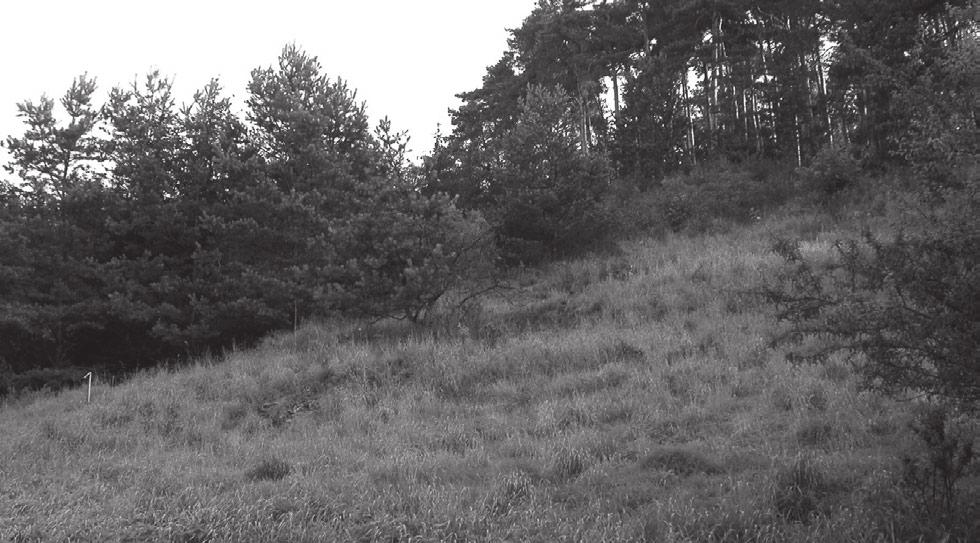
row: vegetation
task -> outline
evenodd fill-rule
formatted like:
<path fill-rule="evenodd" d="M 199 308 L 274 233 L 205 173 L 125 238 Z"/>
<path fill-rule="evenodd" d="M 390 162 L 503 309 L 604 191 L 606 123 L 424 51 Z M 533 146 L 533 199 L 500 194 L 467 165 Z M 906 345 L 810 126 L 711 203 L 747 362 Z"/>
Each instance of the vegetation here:
<path fill-rule="evenodd" d="M 779 326 L 765 300 L 755 293 L 784 267 L 769 248 L 771 234 L 806 232 L 810 254 L 832 255 L 834 239 L 847 231 L 828 229 L 828 217 L 789 211 L 728 233 L 694 236 L 675 234 L 623 243 L 620 255 L 586 257 L 515 273 L 515 289 L 487 297 L 465 310 L 440 309 L 424 324 L 388 320 L 368 327 L 347 320 L 314 324 L 268 338 L 256 350 L 234 351 L 175 371 L 151 370 L 113 388 L 96 381 L 91 405 L 82 389 L 12 400 L 2 409 L 0 538 L 18 540 L 133 538 L 147 540 L 524 540 L 547 539 L 649 541 L 837 541 L 967 539 L 977 530 L 975 510 L 980 484 L 975 466 L 964 468 L 954 487 L 953 512 L 945 518 L 917 505 L 932 485 L 913 481 L 933 474 L 928 445 L 908 426 L 924 427 L 913 405 L 862 391 L 842 356 L 833 355 L 827 365 L 796 365 L 787 360 L 788 348 L 766 348 Z M 959 443 L 975 429 L 975 420 L 954 417 L 945 427 L 946 443 Z"/>
<path fill-rule="evenodd" d="M 60 123 L 50 99 L 20 104 L 20 113 L 30 128 L 23 137 L 6 140 L 14 160 L 8 169 L 25 183 L 4 185 L 2 201 L 0 315 L 0 359 L 17 371 L 74 365 L 128 370 L 256 340 L 270 331 L 292 327 L 309 318 L 333 313 L 418 318 L 448 290 L 487 274 L 477 262 L 487 262 L 486 225 L 477 212 L 458 210 L 448 197 L 415 192 L 404 156 L 404 135 L 393 133 L 387 120 L 372 135 L 364 109 L 342 82 L 330 82 L 315 59 L 291 45 L 283 50 L 278 67 L 255 70 L 250 88 L 248 126 L 233 114 L 216 81 L 197 93 L 193 103 L 177 111 L 168 81 L 151 72 L 142 84 L 113 89 L 104 109 L 93 106 L 94 80 L 80 76 L 60 102 L 70 120 Z M 109 133 L 104 139 L 95 133 L 100 126 Z"/>
<path fill-rule="evenodd" d="M 27 131 L 6 139 L 11 179 L 0 188 L 0 540 L 275 540 L 972 541 L 980 531 L 980 476 L 975 459 L 980 393 L 980 243 L 977 96 L 980 55 L 975 1 L 634 1 L 543 0 L 512 34 L 508 49 L 453 114 L 453 127 L 417 165 L 406 159 L 407 137 L 386 118 L 373 128 L 353 91 L 297 46 L 285 46 L 276 66 L 253 70 L 244 115 L 239 117 L 215 80 L 178 108 L 167 79 L 154 72 L 94 105 L 95 79 L 78 76 L 58 103 L 46 97 L 17 105 Z M 90 404 L 72 384 L 93 368 L 100 377 Z"/>
<path fill-rule="evenodd" d="M 914 165 L 931 188 L 945 190 L 975 153 L 976 30 L 969 1 L 888 3 L 868 2 L 666 2 L 543 0 L 511 35 L 508 51 L 487 72 L 482 88 L 460 94 L 464 104 L 453 113 L 453 128 L 417 166 L 405 160 L 406 139 L 386 118 L 372 132 L 363 105 L 342 80 L 329 78 L 316 59 L 292 44 L 284 48 L 277 65 L 253 70 L 242 119 L 215 80 L 178 108 L 168 80 L 155 71 L 128 87 L 113 88 L 105 105 L 94 104 L 96 81 L 80 75 L 58 102 L 46 97 L 17 105 L 28 130 L 6 140 L 15 181 L 0 185 L 0 333 L 0 359 L 15 371 L 82 366 L 128 370 L 257 341 L 270 332 L 334 314 L 420 319 L 454 288 L 479 292 L 494 284 L 497 265 L 533 265 L 607 246 L 616 237 L 655 227 L 707 231 L 729 220 L 753 220 L 794 194 L 782 174 L 807 164 L 807 186 L 829 200 L 867 170 Z M 879 28 L 888 28 L 889 44 L 867 40 Z"/>
<path fill-rule="evenodd" d="M 906 194 L 918 201 L 893 217 L 894 224 L 887 235 L 867 231 L 862 238 L 839 241 L 836 258 L 821 263 L 803 257 L 797 244 L 781 242 L 777 250 L 793 265 L 782 290 L 772 296 L 782 306 L 781 316 L 795 324 L 792 337 L 829 336 L 836 340 L 804 356 L 815 357 L 837 348 L 860 352 L 865 358 L 861 368 L 868 385 L 893 393 L 913 389 L 975 410 L 980 399 L 980 307 L 976 302 L 980 297 L 980 188 L 978 184 L 978 127 L 974 120 L 977 100 L 977 74 L 964 72 L 966 66 L 980 66 L 980 52 L 975 43 L 953 47 L 927 64 L 916 79 L 895 82 L 897 95 L 916 94 L 922 101 L 911 122 L 915 128 L 897 137 L 910 170 L 915 173 L 915 184 Z M 810 174 L 824 190 L 839 190 L 855 169 L 847 158 L 827 154 Z M 922 97 L 922 88 L 936 88 L 936 96 Z"/>

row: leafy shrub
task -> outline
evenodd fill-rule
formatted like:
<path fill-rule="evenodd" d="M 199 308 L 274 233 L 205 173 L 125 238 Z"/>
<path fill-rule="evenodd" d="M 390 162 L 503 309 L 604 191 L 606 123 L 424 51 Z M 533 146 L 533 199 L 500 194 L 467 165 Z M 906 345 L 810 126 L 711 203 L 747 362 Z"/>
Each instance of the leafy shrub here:
<path fill-rule="evenodd" d="M 616 234 L 621 237 L 627 237 L 638 235 L 659 237 L 671 229 L 667 218 L 662 211 L 662 200 L 659 190 L 648 190 L 642 191 L 633 184 L 620 179 L 614 180 L 608 201 L 615 211 L 612 215 L 614 222 L 613 226 Z"/>
<path fill-rule="evenodd" d="M 867 232 L 858 240 L 837 240 L 832 257 L 819 264 L 803 256 L 797 241 L 779 240 L 773 249 L 788 265 L 779 279 L 780 285 L 767 293 L 779 309 L 778 316 L 792 325 L 784 339 L 815 341 L 816 349 L 798 356 L 806 360 L 824 360 L 832 353 L 843 350 L 864 356 L 857 368 L 866 386 L 892 393 L 918 390 L 974 410 L 980 397 L 980 308 L 980 232 L 980 180 L 976 176 L 963 179 L 962 185 L 937 191 L 928 183 L 910 196 L 929 205 L 925 210 L 918 206 L 898 216 L 898 234 L 889 238 L 877 237 Z"/>
<path fill-rule="evenodd" d="M 891 241 L 880 241 L 868 234 L 862 242 L 852 241 L 837 242 L 837 259 L 818 268 L 804 258 L 795 244 L 781 244 L 775 248 L 791 266 L 783 280 L 783 288 L 770 291 L 770 296 L 780 309 L 779 316 L 793 324 L 785 339 L 831 338 L 820 342 L 817 350 L 800 355 L 802 359 L 822 360 L 840 348 L 863 354 L 867 361 L 858 367 L 866 386 L 897 394 L 910 388 L 974 407 L 980 396 L 980 307 L 975 302 L 980 296 L 980 232 L 976 218 L 960 232 L 950 229 L 946 237 L 931 235 L 909 238 L 901 236 Z"/>
<path fill-rule="evenodd" d="M 691 229 L 695 231 L 703 231 L 720 221 L 744 222 L 758 218 L 763 211 L 784 202 L 789 196 L 790 183 L 777 177 L 781 171 L 763 167 L 738 166 L 721 162 L 699 167 L 689 174 L 672 176 L 664 180 L 662 187 L 657 193 L 659 197 L 659 207 L 655 210 L 664 217 L 668 226 L 673 230 Z"/>
<path fill-rule="evenodd" d="M 870 477 L 864 486 L 862 507 L 866 521 L 889 540 L 906 541 L 975 541 L 980 523 L 976 514 L 980 498 L 975 482 L 977 476 L 973 446 L 976 436 L 976 426 L 946 407 L 935 404 L 920 404 L 913 409 L 914 417 L 908 424 L 915 438 L 902 453 L 897 470 L 881 471 Z M 888 420 L 887 433 L 893 433 L 899 428 Z"/>
<path fill-rule="evenodd" d="M 932 190 L 958 186 L 977 176 L 977 159 L 980 154 L 980 127 L 975 120 L 980 82 L 980 44 L 976 38 L 976 7 L 950 9 L 949 17 L 958 25 L 972 29 L 972 39 L 959 40 L 949 47 L 932 49 L 921 43 L 912 51 L 913 57 L 925 66 L 917 66 L 916 76 L 903 83 L 894 95 L 895 110 L 906 123 L 907 129 L 893 135 L 892 142 L 897 146 L 896 153 L 911 165 L 921 180 Z M 939 52 L 937 57 L 929 58 Z"/>
<path fill-rule="evenodd" d="M 338 223 L 334 231 L 338 251 L 341 255 L 336 277 L 323 296 L 329 305 L 346 312 L 373 317 L 406 318 L 413 321 L 421 320 L 450 289 L 491 281 L 495 262 L 494 251 L 488 225 L 478 213 L 460 211 L 445 195 L 423 196 L 404 188 L 379 190 L 379 196 L 361 212 Z"/>
<path fill-rule="evenodd" d="M 861 175 L 861 165 L 852 155 L 852 151 L 848 147 L 840 145 L 823 147 L 816 155 L 808 167 L 802 171 L 802 180 L 804 188 L 817 194 L 820 199 L 825 201 L 853 185 Z"/>
<path fill-rule="evenodd" d="M 957 484 L 965 475 L 967 469 L 974 460 L 973 437 L 951 423 L 949 410 L 941 407 L 925 407 L 911 424 L 912 431 L 920 440 L 923 449 L 918 455 L 906 455 L 903 459 L 902 483 L 907 493 L 912 497 L 913 501 L 926 516 L 938 518 L 945 522 L 952 521 L 958 511 L 957 494 Z"/>
<path fill-rule="evenodd" d="M 38 368 L 19 373 L 3 373 L 0 377 L 0 396 L 27 391 L 37 391 L 45 389 L 53 391 L 80 385 L 82 381 L 82 376 L 86 374 L 87 370 L 76 368 Z"/>
<path fill-rule="evenodd" d="M 977 161 L 980 129 L 975 121 L 977 74 L 980 51 L 974 38 L 949 47 L 931 49 L 920 43 L 907 55 L 916 60 L 916 73 L 892 79 L 897 85 L 892 101 L 904 131 L 892 135 L 891 143 L 915 174 L 907 199 L 912 201 L 898 214 L 895 237 L 883 238 L 867 233 L 859 240 L 838 240 L 835 258 L 819 266 L 803 257 L 795 242 L 783 240 L 774 249 L 789 265 L 782 287 L 771 292 L 783 318 L 792 324 L 792 339 L 815 338 L 821 346 L 803 358 L 818 359 L 842 348 L 865 358 L 859 369 L 867 386 L 894 393 L 912 390 L 936 396 L 972 410 L 980 400 L 980 286 L 980 166 Z M 853 161 L 841 150 L 826 150 L 810 168 L 825 188 L 836 190 L 854 170 Z M 968 11 L 952 10 L 950 15 L 968 25 Z"/>
<path fill-rule="evenodd" d="M 588 142 L 580 136 L 578 108 L 575 100 L 560 86 L 528 85 L 521 83 L 507 99 L 508 120 L 485 118 L 485 112 L 465 107 L 456 113 L 454 133 L 448 139 L 437 138 L 433 155 L 424 159 L 420 184 L 425 193 L 446 192 L 456 198 L 461 208 L 479 210 L 491 225 L 497 246 L 505 263 L 531 265 L 599 248 L 615 228 L 611 210 L 606 201 L 614 171 L 605 153 L 590 150 Z M 514 82 L 513 67 L 505 60 L 494 68 L 495 76 Z"/>

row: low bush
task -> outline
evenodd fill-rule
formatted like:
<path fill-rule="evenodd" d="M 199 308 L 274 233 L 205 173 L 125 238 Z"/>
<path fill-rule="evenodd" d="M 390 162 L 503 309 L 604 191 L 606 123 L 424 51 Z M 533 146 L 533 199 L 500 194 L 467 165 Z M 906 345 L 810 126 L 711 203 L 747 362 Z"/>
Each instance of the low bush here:
<path fill-rule="evenodd" d="M 764 212 L 785 202 L 792 193 L 792 184 L 786 171 L 766 165 L 766 163 L 739 165 L 720 163 L 702 166 L 687 174 L 676 175 L 665 179 L 660 189 L 654 192 L 657 200 L 656 206 L 649 212 L 659 215 L 668 228 L 675 231 L 685 230 L 704 231 L 721 222 L 746 222 L 758 219 Z"/>
<path fill-rule="evenodd" d="M 492 280 L 495 263 L 493 241 L 487 224 L 478 213 L 460 211 L 445 195 L 423 196 L 404 188 L 390 192 L 362 212 L 346 219 L 334 229 L 335 241 L 342 265 L 335 281 L 323 296 L 324 301 L 346 313 L 371 317 L 388 317 L 421 321 L 439 300 L 453 288 L 464 288 L 475 282 L 478 289 L 486 286 L 482 283 Z"/>
<path fill-rule="evenodd" d="M 974 436 L 953 424 L 950 411 L 940 406 L 929 406 L 922 409 L 910 426 L 919 442 L 919 450 L 903 457 L 902 484 L 908 495 L 924 516 L 946 523 L 952 523 L 957 517 L 961 507 L 958 485 L 967 473 L 967 469 L 975 459 L 973 445 Z"/>
<path fill-rule="evenodd" d="M 894 394 L 923 393 L 974 412 L 980 405 L 980 253 L 980 171 L 976 106 L 976 67 L 980 59 L 980 49 L 973 43 L 945 50 L 946 56 L 902 83 L 896 94 L 897 113 L 909 129 L 894 135 L 895 151 L 904 162 L 903 168 L 914 174 L 898 199 L 902 204 L 893 217 L 892 236 L 866 232 L 861 238 L 838 240 L 831 261 L 818 263 L 804 257 L 796 241 L 782 239 L 773 249 L 789 264 L 780 287 L 771 291 L 771 298 L 779 307 L 779 316 L 792 324 L 788 338 L 816 340 L 819 348 L 803 357 L 815 361 L 841 349 L 855 355 L 866 386 Z M 809 168 L 809 179 L 827 195 L 841 191 L 857 174 L 857 166 L 845 148 L 825 149 Z"/>
<path fill-rule="evenodd" d="M 79 368 L 71 367 L 67 368 L 39 368 L 20 373 L 9 373 L 5 371 L 0 371 L 0 396 L 17 394 L 21 392 L 47 390 L 56 391 L 71 387 L 81 385 L 83 376 L 89 371 Z M 0 365 L 0 370 L 4 369 Z"/>
<path fill-rule="evenodd" d="M 867 233 L 862 241 L 838 241 L 835 260 L 818 265 L 806 259 L 795 242 L 781 242 L 774 248 L 790 265 L 781 279 L 782 285 L 768 293 L 779 309 L 778 316 L 792 325 L 784 340 L 816 340 L 816 347 L 793 357 L 800 360 L 823 361 L 839 350 L 864 355 L 857 367 L 867 387 L 894 393 L 921 391 L 975 410 L 980 395 L 980 344 L 976 341 L 980 330 L 980 277 L 980 224 L 973 217 L 965 222 L 963 230 L 945 229 L 946 235 L 928 234 L 882 241 Z"/>
<path fill-rule="evenodd" d="M 854 157 L 851 149 L 841 145 L 828 146 L 820 150 L 813 159 L 808 167 L 802 170 L 801 183 L 804 190 L 812 193 L 820 201 L 825 203 L 836 195 L 853 186 L 858 180 L 861 174 L 861 166 L 859 161 Z"/>

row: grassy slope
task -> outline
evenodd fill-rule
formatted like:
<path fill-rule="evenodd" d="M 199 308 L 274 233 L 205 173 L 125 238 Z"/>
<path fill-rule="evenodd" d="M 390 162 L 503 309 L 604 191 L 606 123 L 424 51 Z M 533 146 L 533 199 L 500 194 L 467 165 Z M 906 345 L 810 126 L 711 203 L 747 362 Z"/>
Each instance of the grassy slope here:
<path fill-rule="evenodd" d="M 81 389 L 5 407 L 0 412 L 0 540 L 343 540 L 364 539 L 555 540 L 863 540 L 895 530 L 901 497 L 892 488 L 897 453 L 911 441 L 905 428 L 909 407 L 857 391 L 846 365 L 796 367 L 765 345 L 776 328 L 770 309 L 746 291 L 764 283 L 778 262 L 767 252 L 773 232 L 803 234 L 810 252 L 827 251 L 835 233 L 822 230 L 820 219 L 788 214 L 726 234 L 627 241 L 620 255 L 563 263 L 518 277 L 519 288 L 418 331 L 397 324 L 365 333 L 348 325 L 308 327 L 267 341 L 262 347 L 174 372 L 148 375 L 114 388 L 98 387 L 89 406 Z"/>

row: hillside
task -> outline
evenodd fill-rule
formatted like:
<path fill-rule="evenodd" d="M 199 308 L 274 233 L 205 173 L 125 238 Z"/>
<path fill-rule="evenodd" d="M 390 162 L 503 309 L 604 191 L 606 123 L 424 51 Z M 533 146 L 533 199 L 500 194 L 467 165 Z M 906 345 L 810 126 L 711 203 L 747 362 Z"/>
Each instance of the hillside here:
<path fill-rule="evenodd" d="M 902 457 L 917 445 L 908 425 L 916 406 L 861 391 L 843 359 L 820 366 L 789 364 L 784 349 L 768 347 L 780 326 L 758 293 L 781 264 L 769 250 L 776 235 L 801 236 L 808 255 L 826 253 L 839 233 L 827 217 L 787 211 L 753 224 L 706 235 L 671 234 L 622 242 L 619 251 L 516 273 L 509 288 L 453 313 L 444 308 L 427 325 L 322 323 L 268 339 L 259 348 L 201 360 L 191 368 L 145 374 L 113 388 L 96 382 L 90 405 L 82 388 L 8 402 L 0 414 L 0 541 L 319 541 L 342 540 L 431 541 L 847 541 L 929 539 L 936 535 L 916 519 L 914 501 L 900 486 Z M 980 474 L 973 472 L 960 485 L 966 497 L 980 494 Z"/>

